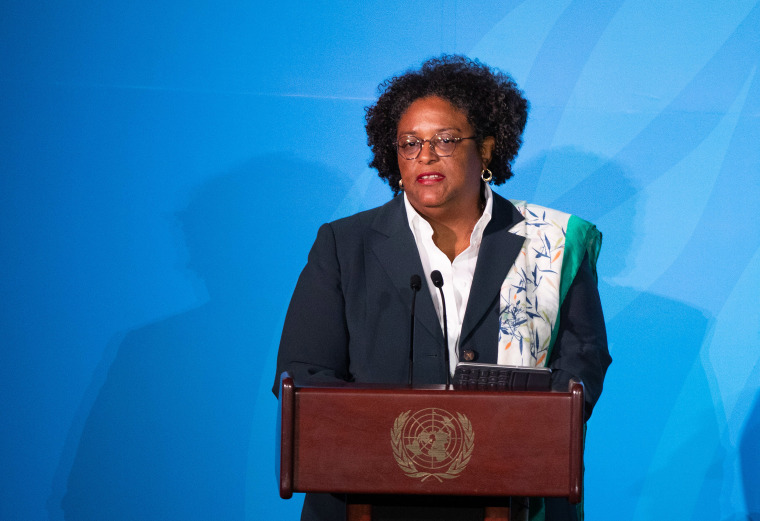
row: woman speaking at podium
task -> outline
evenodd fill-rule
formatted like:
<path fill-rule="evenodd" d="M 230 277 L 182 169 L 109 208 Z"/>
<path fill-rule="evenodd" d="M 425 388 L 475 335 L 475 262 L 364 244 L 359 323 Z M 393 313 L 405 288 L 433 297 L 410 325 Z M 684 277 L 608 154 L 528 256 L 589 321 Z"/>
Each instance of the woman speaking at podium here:
<path fill-rule="evenodd" d="M 519 201 L 506 200 L 491 190 L 490 184 L 500 185 L 512 176 L 511 166 L 520 147 L 529 105 L 510 76 L 461 56 L 442 56 L 381 84 L 381 97 L 366 112 L 366 129 L 373 156 L 370 164 L 390 186 L 394 196 L 386 205 L 322 225 L 291 299 L 279 348 L 277 374 L 287 370 L 298 384 L 339 380 L 353 382 L 407 384 L 410 371 L 411 302 L 417 291 L 413 346 L 413 384 L 443 384 L 458 362 L 471 362 L 552 368 L 552 386 L 564 391 L 572 377 L 584 381 L 587 419 L 601 392 L 604 375 L 610 362 L 595 270 L 602 237 L 593 225 L 569 214 Z M 384 516 L 389 519 L 477 519 L 480 512 L 457 508 L 453 503 L 442 510 L 405 504 L 387 506 Z M 343 498 L 326 494 L 306 494 L 302 520 L 336 520 L 346 518 Z M 551 521 L 576 519 L 576 508 L 563 499 L 547 499 L 544 508 L 530 514 Z M 431 280 L 432 272 L 440 272 L 435 285 Z"/>

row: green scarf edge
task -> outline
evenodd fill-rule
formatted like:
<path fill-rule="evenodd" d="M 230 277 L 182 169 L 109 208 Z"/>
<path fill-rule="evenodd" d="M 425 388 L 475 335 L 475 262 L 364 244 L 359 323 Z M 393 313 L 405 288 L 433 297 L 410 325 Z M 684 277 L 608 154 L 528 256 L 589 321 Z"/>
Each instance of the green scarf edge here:
<path fill-rule="evenodd" d="M 559 304 L 555 324 L 545 362 L 547 364 L 554 346 L 560 322 L 560 310 L 572 283 L 584 258 L 587 254 L 594 278 L 598 281 L 598 277 L 596 267 L 602 243 L 602 235 L 593 224 L 574 215 L 570 215 L 565 232 L 565 248 L 560 277 L 560 291 Z M 530 497 L 529 516 L 530 521 L 545 521 L 545 510 L 544 499 L 540 497 Z M 577 520 L 584 521 L 584 501 L 582 496 L 580 501 L 576 506 Z M 586 426 L 584 423 L 583 430 L 584 440 L 586 433 Z"/>
<path fill-rule="evenodd" d="M 583 258 L 587 253 L 594 278 L 598 281 L 596 266 L 602 243 L 602 235 L 594 224 L 570 214 L 565 232 L 565 247 L 560 277 L 559 303 L 555 323 L 544 363 L 549 361 L 555 342 L 560 323 L 560 310 L 572 283 L 580 267 Z"/>

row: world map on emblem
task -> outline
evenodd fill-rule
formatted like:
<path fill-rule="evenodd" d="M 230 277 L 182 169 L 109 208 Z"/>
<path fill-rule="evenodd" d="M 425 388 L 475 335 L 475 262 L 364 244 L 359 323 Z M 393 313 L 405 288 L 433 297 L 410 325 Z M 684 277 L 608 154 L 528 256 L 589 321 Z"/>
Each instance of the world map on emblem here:
<path fill-rule="evenodd" d="M 408 417 L 404 423 L 401 444 L 405 455 L 419 468 L 430 472 L 434 472 L 448 468 L 462 451 L 464 438 L 462 425 L 456 417 L 444 410 L 435 408 L 427 408 L 416 412 Z"/>

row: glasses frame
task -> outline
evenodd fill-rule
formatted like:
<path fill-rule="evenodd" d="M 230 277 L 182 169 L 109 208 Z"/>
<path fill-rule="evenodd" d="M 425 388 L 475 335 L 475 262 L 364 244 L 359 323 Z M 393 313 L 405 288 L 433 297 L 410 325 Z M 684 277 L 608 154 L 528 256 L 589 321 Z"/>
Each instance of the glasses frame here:
<path fill-rule="evenodd" d="M 413 135 L 420 143 L 420 147 L 417 153 L 414 157 L 406 157 L 401 151 L 401 146 L 397 138 L 394 143 L 398 155 L 407 160 L 416 160 L 421 153 L 425 142 L 429 143 L 430 151 L 438 157 L 451 157 L 454 153 L 459 142 L 466 139 L 477 139 L 477 136 L 463 137 L 455 137 L 446 132 L 434 134 L 430 139 L 421 139 Z M 434 140 L 442 136 L 449 136 L 450 140 L 454 142 L 454 147 L 450 153 L 446 154 L 440 154 L 435 147 Z"/>

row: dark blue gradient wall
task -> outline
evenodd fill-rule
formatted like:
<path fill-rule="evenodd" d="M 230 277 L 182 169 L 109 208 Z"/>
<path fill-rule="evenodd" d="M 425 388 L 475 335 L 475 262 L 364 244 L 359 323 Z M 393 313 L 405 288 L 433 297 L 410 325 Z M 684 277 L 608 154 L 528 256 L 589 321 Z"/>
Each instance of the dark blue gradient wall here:
<path fill-rule="evenodd" d="M 34 4 L 5 1 L 0 18 L 0 383 L 0 520 L 290 519 L 298 515 L 300 499 L 278 500 L 273 466 L 275 401 L 270 391 L 279 332 L 290 294 L 320 223 L 386 202 L 391 194 L 370 169 L 362 119 L 380 81 L 441 52 L 464 53 L 511 73 L 533 103 L 515 179 L 497 189 L 502 195 L 562 209 L 595 222 L 605 235 L 598 273 L 613 357 L 605 392 L 589 425 L 586 458 L 586 511 L 588 520 L 760 520 L 760 227 L 757 215 L 760 181 L 760 2 L 753 0 L 666 5 L 650 1 L 456 1 L 423 4 L 364 2 L 70 2 Z"/>

